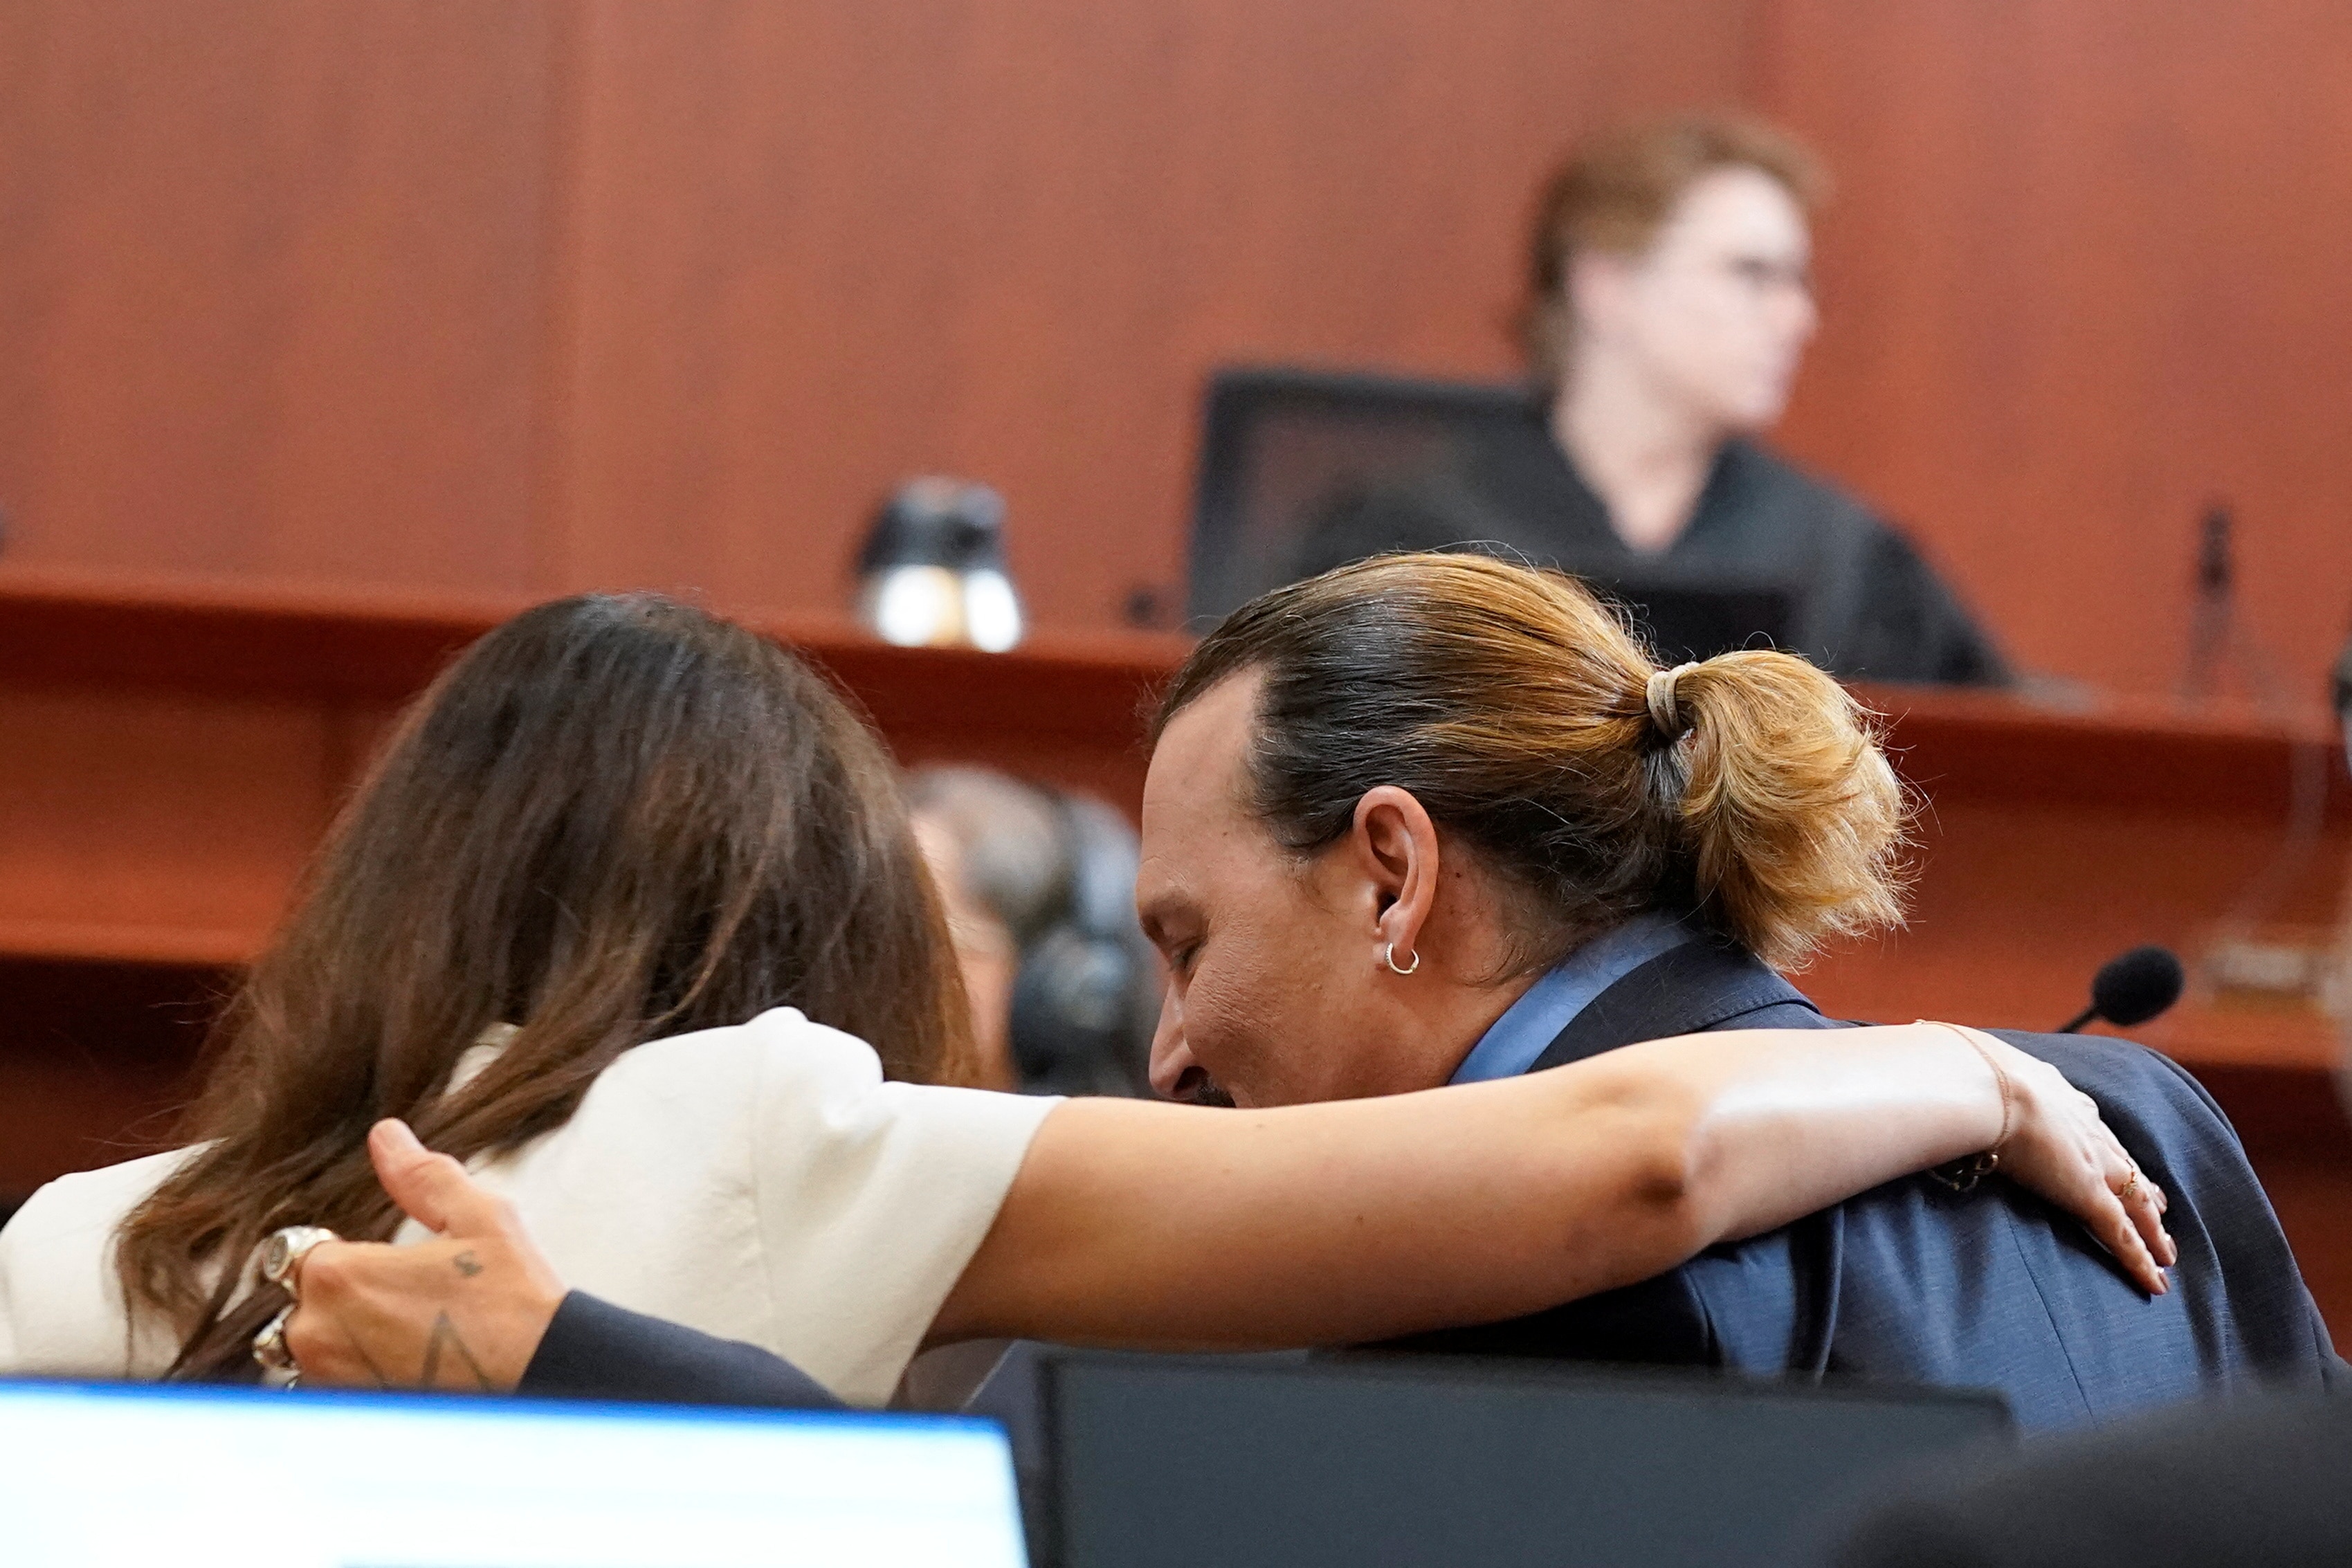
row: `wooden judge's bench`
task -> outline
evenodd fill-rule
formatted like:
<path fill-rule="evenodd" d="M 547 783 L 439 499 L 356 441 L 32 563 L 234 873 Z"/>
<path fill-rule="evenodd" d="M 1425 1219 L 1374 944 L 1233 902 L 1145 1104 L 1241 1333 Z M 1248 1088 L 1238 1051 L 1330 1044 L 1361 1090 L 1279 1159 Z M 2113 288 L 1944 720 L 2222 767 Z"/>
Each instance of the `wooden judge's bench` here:
<path fill-rule="evenodd" d="M 207 1008 L 266 937 L 304 862 L 393 714 L 453 652 L 521 605 L 129 584 L 0 574 L 0 1195 L 157 1146 L 186 1087 Z M 2289 984 L 2218 986 L 2202 978 L 2206 957 L 2231 942 L 2239 973 L 2272 976 L 2337 930 L 2352 850 L 2352 798 L 2326 731 L 2242 714 L 2186 715 L 2151 705 L 2061 713 L 1994 695 L 1893 688 L 1864 694 L 1890 715 L 1896 762 L 1927 799 L 1911 925 L 1895 937 L 1832 952 L 1801 983 L 1833 1015 L 1885 1021 L 1928 1016 L 2044 1029 L 2080 1011 L 2097 965 L 2135 943 L 2166 942 L 2191 962 L 2191 992 L 2178 1009 L 2134 1033 L 2195 1070 L 2237 1122 L 2339 1338 L 2352 1338 L 2352 1142 L 2328 1082 L 2336 1036 L 2321 1009 Z M 842 620 L 772 626 L 861 700 L 904 761 L 976 760 L 1135 805 L 1144 772 L 1141 705 L 1183 652 L 1173 637 L 1035 637 L 1010 655 L 885 647 Z"/>

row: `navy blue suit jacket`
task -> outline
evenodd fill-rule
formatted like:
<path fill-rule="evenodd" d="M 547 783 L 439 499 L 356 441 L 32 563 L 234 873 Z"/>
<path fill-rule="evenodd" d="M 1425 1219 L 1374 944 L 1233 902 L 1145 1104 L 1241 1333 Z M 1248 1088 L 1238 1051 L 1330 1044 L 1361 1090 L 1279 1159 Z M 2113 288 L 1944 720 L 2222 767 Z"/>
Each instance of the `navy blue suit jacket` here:
<path fill-rule="evenodd" d="M 842 1403 L 792 1364 L 761 1347 L 727 1341 L 677 1324 L 624 1310 L 577 1290 L 562 1301 L 515 1392 L 531 1397 L 800 1408 L 839 1408 Z"/>
<path fill-rule="evenodd" d="M 1963 1195 L 1922 1174 L 1889 1184 L 1768 1235 L 1715 1247 L 1667 1275 L 1512 1322 L 1415 1337 L 1412 1349 L 1675 1363 L 1819 1377 L 1836 1373 L 2000 1390 L 2027 1430 L 2107 1421 L 2139 1408 L 2263 1384 L 2316 1388 L 2341 1368 L 2281 1229 L 2231 1126 L 2203 1088 L 2172 1061 L 2113 1037 L 1997 1032 L 2096 1099 L 2110 1126 L 2172 1202 L 2166 1221 L 2180 1249 L 2168 1296 L 2147 1299 L 2074 1221 L 2013 1184 L 1993 1178 Z M 1746 952 L 1703 941 L 1679 947 L 1631 972 L 1601 994 L 1550 1045 L 1534 1067 L 1555 1067 L 1641 1040 L 1731 1027 L 1839 1027 L 1777 973 Z"/>

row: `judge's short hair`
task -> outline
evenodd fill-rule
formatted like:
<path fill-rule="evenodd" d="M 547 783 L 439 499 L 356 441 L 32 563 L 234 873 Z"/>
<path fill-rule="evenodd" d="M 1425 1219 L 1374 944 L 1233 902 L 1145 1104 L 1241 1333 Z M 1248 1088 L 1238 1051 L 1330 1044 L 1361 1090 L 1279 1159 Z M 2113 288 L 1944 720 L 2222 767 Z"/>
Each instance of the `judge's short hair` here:
<path fill-rule="evenodd" d="M 1637 255 L 1648 247 L 1688 187 L 1706 174 L 1723 168 L 1751 168 L 1775 180 L 1810 214 L 1827 195 L 1827 178 L 1816 156 L 1788 133 L 1758 121 L 1730 114 L 1691 114 L 1644 122 L 1611 132 L 1581 146 L 1556 170 L 1543 187 L 1530 231 L 1528 299 L 1520 326 L 1532 363 L 1548 380 L 1557 375 L 1556 355 L 1564 337 L 1567 285 L 1573 261 L 1580 253 Z"/>

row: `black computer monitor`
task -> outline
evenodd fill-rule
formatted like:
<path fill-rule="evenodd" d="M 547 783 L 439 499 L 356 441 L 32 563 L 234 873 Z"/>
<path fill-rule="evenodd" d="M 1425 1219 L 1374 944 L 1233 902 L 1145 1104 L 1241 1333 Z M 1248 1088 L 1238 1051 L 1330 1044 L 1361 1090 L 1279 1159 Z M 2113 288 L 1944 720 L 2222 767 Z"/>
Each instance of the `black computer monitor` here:
<path fill-rule="evenodd" d="M 1538 404 L 1527 385 L 1445 382 L 1364 373 L 1242 366 L 1214 375 L 1206 397 L 1191 552 L 1188 616 L 1201 630 L 1255 596 L 1292 580 L 1301 542 L 1331 507 L 1348 497 L 1414 483 L 1450 469 L 1498 434 L 1540 417 Z M 1798 585 L 1711 567 L 1691 568 L 1649 561 L 1612 579 L 1587 578 L 1593 588 L 1626 605 L 1659 658 L 1672 664 L 1744 647 L 1790 647 L 1794 640 Z"/>
<path fill-rule="evenodd" d="M 1335 500 L 1346 494 L 1420 479 L 1445 468 L 1486 432 L 1531 418 L 1532 395 L 1525 385 L 1445 382 L 1375 374 L 1276 367 L 1232 367 L 1215 373 L 1205 395 L 1189 570 L 1188 616 L 1196 628 L 1204 627 L 1259 595 L 1289 581 L 1299 541 Z"/>
<path fill-rule="evenodd" d="M 1824 1388 L 1697 1374 L 1655 1373 L 1380 1355 L 1283 1363 L 1077 1354 L 1049 1357 L 1043 1370 L 1048 1440 L 1052 1559 L 1066 1568 L 1275 1568 L 1478 1564 L 1478 1568 L 1768 1564 L 1787 1561 L 1901 1467 L 2009 1437 L 2007 1407 L 1996 1394 L 1874 1386 Z"/>
<path fill-rule="evenodd" d="M 1648 574 L 1611 579 L 1585 579 L 1598 593 L 1624 605 L 1658 662 L 1666 665 L 1703 659 L 1738 649 L 1790 647 L 1796 626 L 1796 595 L 1790 588 L 1779 584 L 1728 574 Z"/>

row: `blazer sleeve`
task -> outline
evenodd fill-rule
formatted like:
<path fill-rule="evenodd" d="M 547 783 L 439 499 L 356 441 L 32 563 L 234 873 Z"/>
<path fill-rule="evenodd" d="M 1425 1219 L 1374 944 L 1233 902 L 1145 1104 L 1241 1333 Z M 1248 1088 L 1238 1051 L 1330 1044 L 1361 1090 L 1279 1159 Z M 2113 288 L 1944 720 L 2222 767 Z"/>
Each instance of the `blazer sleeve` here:
<path fill-rule="evenodd" d="M 729 1341 L 620 1308 L 577 1290 L 566 1295 L 517 1387 L 518 1394 L 531 1397 L 794 1408 L 840 1408 L 842 1404 L 788 1362 L 757 1346 Z"/>
<path fill-rule="evenodd" d="M 2000 1037 L 2058 1067 L 2076 1087 L 2091 1094 L 2127 1147 L 2156 1173 L 2175 1203 L 2168 1222 L 2184 1244 L 2184 1256 L 2211 1276 L 2203 1294 L 2215 1304 L 2214 1331 L 2231 1335 L 2244 1364 L 2262 1380 L 2294 1386 L 2337 1385 L 2345 1370 L 2264 1190 L 2234 1130 L 2205 1088 L 2177 1062 L 2131 1042 L 2096 1036 L 2059 1036 L 1997 1029 Z"/>
<path fill-rule="evenodd" d="M 1874 519 L 1864 542 L 1864 593 L 1853 638 L 1863 655 L 1853 673 L 1867 678 L 1965 685 L 1999 686 L 2013 683 L 2014 676 L 1990 639 L 1910 541 L 1887 523 Z"/>

